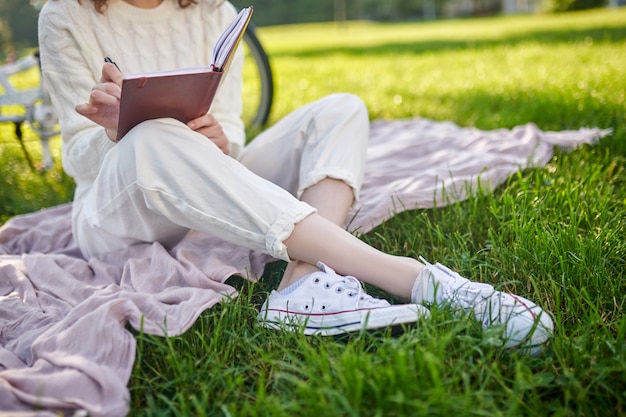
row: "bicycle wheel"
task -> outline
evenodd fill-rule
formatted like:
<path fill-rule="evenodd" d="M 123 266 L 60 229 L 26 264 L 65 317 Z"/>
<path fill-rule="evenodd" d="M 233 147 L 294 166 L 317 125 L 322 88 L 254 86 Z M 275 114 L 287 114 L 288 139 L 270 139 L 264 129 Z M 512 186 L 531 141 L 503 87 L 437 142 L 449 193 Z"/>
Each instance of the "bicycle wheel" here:
<path fill-rule="evenodd" d="M 244 48 L 245 60 L 243 76 L 243 119 L 248 131 L 255 133 L 261 129 L 266 123 L 269 117 L 273 102 L 274 90 L 273 75 L 268 57 L 256 35 L 254 26 L 250 23 L 243 37 L 244 43 Z"/>

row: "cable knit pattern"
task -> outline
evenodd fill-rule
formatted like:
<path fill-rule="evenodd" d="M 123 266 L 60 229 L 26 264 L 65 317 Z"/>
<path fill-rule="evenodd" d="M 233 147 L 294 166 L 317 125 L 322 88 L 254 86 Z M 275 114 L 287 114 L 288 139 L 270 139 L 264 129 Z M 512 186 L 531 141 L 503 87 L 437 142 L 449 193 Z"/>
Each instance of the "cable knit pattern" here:
<path fill-rule="evenodd" d="M 76 105 L 88 100 L 91 88 L 100 80 L 104 56 L 110 56 L 124 73 L 146 72 L 210 64 L 213 45 L 221 33 L 237 14 L 231 3 L 215 0 L 198 0 L 198 4 L 181 9 L 176 0 L 166 0 L 155 9 L 141 9 L 119 0 L 111 0 L 104 14 L 97 12 L 90 0 L 49 0 L 41 11 L 39 22 L 39 38 L 44 85 L 48 86 L 56 110 L 59 115 L 63 141 L 63 165 L 66 172 L 74 178 L 77 184 L 75 204 L 80 204 L 80 196 L 92 183 L 108 150 L 116 145 L 107 138 L 103 128 L 74 111 Z M 221 124 L 229 140 L 234 154 L 243 146 L 245 138 L 243 123 L 241 119 L 241 71 L 243 64 L 243 55 L 240 50 L 212 106 L 211 112 Z"/>

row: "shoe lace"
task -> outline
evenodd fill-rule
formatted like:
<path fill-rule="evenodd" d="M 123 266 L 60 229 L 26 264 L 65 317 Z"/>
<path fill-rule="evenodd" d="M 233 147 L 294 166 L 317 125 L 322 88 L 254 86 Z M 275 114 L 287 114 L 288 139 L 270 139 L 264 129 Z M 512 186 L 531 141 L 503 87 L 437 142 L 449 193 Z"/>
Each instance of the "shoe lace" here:
<path fill-rule="evenodd" d="M 364 288 L 362 283 L 356 278 L 352 276 L 345 276 L 346 282 L 346 286 L 352 290 L 357 290 L 358 301 L 357 306 L 360 307 L 365 307 L 368 305 L 374 307 L 383 305 L 387 303 L 385 300 L 375 298 L 366 292 Z"/>
<path fill-rule="evenodd" d="M 444 272 L 455 281 L 453 285 L 447 286 L 444 297 L 449 300 L 453 300 L 464 309 L 473 310 L 475 317 L 485 326 L 492 325 L 502 320 L 501 312 L 503 304 L 507 295 L 499 291 L 495 290 L 493 286 L 483 283 L 473 282 L 463 277 L 459 274 L 440 264 L 436 264 L 435 267 Z"/>
<path fill-rule="evenodd" d="M 385 300 L 375 298 L 367 293 L 363 287 L 362 283 L 356 278 L 352 276 L 342 276 L 335 273 L 334 278 L 327 279 L 324 284 L 324 288 L 333 290 L 339 294 L 346 292 L 346 295 L 351 298 L 357 298 L 357 307 L 374 307 L 386 304 Z"/>

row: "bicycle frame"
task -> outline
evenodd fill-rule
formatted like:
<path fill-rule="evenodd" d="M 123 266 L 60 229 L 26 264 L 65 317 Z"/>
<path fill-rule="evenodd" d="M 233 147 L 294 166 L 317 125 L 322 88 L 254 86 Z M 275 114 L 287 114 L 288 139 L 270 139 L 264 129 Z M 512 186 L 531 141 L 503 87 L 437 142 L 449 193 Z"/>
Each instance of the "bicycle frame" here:
<path fill-rule="evenodd" d="M 30 55 L 13 63 L 0 66 L 0 83 L 5 91 L 0 96 L 0 122 L 12 122 L 15 126 L 15 133 L 24 151 L 30 165 L 34 168 L 34 164 L 24 146 L 22 128 L 23 123 L 27 122 L 39 137 L 42 143 L 43 151 L 43 169 L 49 169 L 53 163 L 48 140 L 59 133 L 57 126 L 58 120 L 53 109 L 48 95 L 41 84 L 34 88 L 20 90 L 11 84 L 9 76 L 26 71 L 34 67 L 40 68 L 39 58 L 35 55 Z M 12 114 L 2 114 L 2 106 L 17 105 L 24 109 L 24 113 Z"/>

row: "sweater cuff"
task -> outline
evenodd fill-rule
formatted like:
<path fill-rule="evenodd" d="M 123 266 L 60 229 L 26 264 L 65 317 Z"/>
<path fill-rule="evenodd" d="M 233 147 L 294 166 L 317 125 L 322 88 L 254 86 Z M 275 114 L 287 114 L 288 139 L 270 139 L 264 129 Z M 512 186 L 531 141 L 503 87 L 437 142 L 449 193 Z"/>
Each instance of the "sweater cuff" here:
<path fill-rule="evenodd" d="M 65 170 L 76 179 L 80 178 L 89 182 L 95 179 L 99 171 L 106 153 L 116 145 L 106 134 L 103 128 L 99 128 L 87 136 L 75 138 L 72 142 L 72 146 L 67 146 L 65 150 L 67 153 L 63 158 Z"/>

